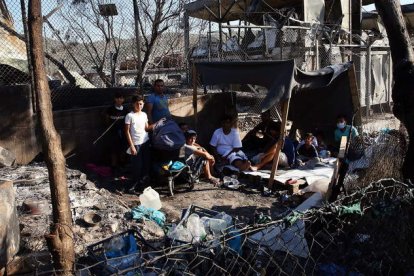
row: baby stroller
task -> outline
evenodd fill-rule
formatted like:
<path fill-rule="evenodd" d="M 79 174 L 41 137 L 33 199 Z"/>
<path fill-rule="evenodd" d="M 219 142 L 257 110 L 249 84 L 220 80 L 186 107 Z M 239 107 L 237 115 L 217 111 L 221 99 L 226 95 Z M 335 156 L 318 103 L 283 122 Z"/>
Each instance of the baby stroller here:
<path fill-rule="evenodd" d="M 175 182 L 180 180 L 183 182 L 188 183 L 188 189 L 192 190 L 200 175 L 198 173 L 194 173 L 190 165 L 188 165 L 184 157 L 184 151 L 183 147 L 185 140 L 183 133 L 177 124 L 172 120 L 160 120 L 155 126 L 153 132 L 153 161 L 154 166 L 153 170 L 155 177 L 159 182 L 163 182 L 167 181 L 170 194 L 173 196 L 174 192 Z"/>

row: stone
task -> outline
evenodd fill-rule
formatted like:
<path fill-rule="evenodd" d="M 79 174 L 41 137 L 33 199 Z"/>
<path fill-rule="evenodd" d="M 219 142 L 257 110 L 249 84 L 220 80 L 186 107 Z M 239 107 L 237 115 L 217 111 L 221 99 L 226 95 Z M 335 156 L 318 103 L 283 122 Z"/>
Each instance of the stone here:
<path fill-rule="evenodd" d="M 11 261 L 19 249 L 20 241 L 20 231 L 18 218 L 16 206 L 15 194 L 12 181 L 0 181 L 0 268 L 5 267 L 9 261 Z"/>
<path fill-rule="evenodd" d="M 16 158 L 16 156 L 10 151 L 2 147 L 0 147 L 0 167 L 9 167 L 15 164 Z"/>

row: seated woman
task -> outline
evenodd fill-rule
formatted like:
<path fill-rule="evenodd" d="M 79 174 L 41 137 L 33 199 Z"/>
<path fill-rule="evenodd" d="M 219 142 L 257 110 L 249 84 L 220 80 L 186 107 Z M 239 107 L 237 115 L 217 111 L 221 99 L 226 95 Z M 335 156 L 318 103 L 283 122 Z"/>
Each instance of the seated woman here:
<path fill-rule="evenodd" d="M 206 177 L 210 183 L 216 186 L 219 184 L 219 179 L 212 176 L 211 171 L 212 166 L 214 165 L 215 161 L 214 157 L 198 144 L 196 143 L 197 133 L 193 130 L 189 130 L 185 132 L 185 136 L 186 142 L 184 146 L 185 154 L 185 158 L 187 165 L 189 165 L 192 171 L 198 175 L 201 174 L 201 170 L 203 170 Z"/>
<path fill-rule="evenodd" d="M 316 148 L 312 143 L 314 137 L 312 133 L 307 133 L 304 138 L 304 144 L 300 145 L 298 149 L 298 156 L 297 158 L 299 167 L 301 167 L 305 169 L 312 169 L 316 164 L 319 160 L 318 155 L 319 157 L 318 152 Z"/>
<path fill-rule="evenodd" d="M 256 165 L 252 166 L 252 170 L 259 170 L 266 166 L 271 164 L 276 153 L 277 142 L 279 138 L 280 134 L 280 123 L 274 122 L 268 126 L 271 139 L 267 146 L 265 146 L 263 151 L 252 158 L 253 163 Z M 279 156 L 279 166 L 286 167 L 290 167 L 294 163 L 295 155 L 295 148 L 293 142 L 287 137 L 285 137 L 285 142 Z"/>
<path fill-rule="evenodd" d="M 241 149 L 242 148 L 242 144 L 238 130 L 236 128 L 232 128 L 233 122 L 232 117 L 225 117 L 222 121 L 222 127 L 216 130 L 215 131 L 210 141 L 214 155 L 219 156 L 223 162 L 231 165 L 242 171 L 250 170 L 251 164 L 247 157 Z"/>
<path fill-rule="evenodd" d="M 275 123 L 271 118 L 270 110 L 261 113 L 260 119 L 261 117 L 261 122 L 246 134 L 242 141 L 243 148 L 250 157 L 249 152 L 251 152 L 253 156 L 260 152 L 263 152 L 263 148 L 268 145 L 268 144 L 272 139 L 269 126 L 273 123 Z"/>

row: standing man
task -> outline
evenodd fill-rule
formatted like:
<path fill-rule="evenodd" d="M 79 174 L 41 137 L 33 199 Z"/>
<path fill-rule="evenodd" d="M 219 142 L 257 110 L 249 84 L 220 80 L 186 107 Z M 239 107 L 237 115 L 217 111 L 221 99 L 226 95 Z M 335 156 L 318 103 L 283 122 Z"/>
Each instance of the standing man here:
<path fill-rule="evenodd" d="M 165 86 L 163 80 L 159 79 L 154 81 L 153 89 L 153 93 L 147 98 L 146 104 L 147 108 L 148 120 L 150 124 L 154 123 L 163 118 L 170 118 L 171 116 L 168 105 L 168 97 L 164 94 L 165 90 Z"/>

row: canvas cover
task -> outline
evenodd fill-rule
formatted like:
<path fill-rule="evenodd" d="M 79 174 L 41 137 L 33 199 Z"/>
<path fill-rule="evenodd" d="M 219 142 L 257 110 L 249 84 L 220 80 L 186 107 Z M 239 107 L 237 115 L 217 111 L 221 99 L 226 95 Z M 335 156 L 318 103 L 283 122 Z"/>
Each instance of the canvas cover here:
<path fill-rule="evenodd" d="M 353 62 L 329 66 L 317 71 L 303 72 L 296 68 L 293 60 L 286 61 L 236 62 L 220 62 L 200 63 L 196 64 L 197 69 L 201 76 L 201 80 L 204 85 L 217 85 L 244 84 L 259 85 L 267 88 L 268 92 L 261 104 L 261 112 L 266 111 L 283 100 L 291 98 L 288 118 L 293 121 L 293 128 L 297 128 L 307 132 L 318 129 L 326 133 L 326 138 L 329 142 L 332 135 L 336 122 L 336 118 L 339 114 L 343 114 L 351 121 L 354 111 L 348 75 L 348 71 Z"/>

